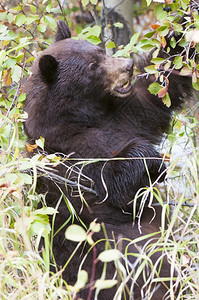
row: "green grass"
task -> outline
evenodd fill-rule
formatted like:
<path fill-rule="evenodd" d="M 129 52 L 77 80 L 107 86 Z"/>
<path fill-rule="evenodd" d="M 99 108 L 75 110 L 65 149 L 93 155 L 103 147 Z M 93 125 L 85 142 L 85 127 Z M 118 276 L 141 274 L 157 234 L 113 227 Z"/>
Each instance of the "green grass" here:
<path fill-rule="evenodd" d="M 51 249 L 49 239 L 51 235 L 48 215 L 56 213 L 54 209 L 45 207 L 37 209 L 38 202 L 46 203 L 44 195 L 37 195 L 35 191 L 37 176 L 37 167 L 48 170 L 58 160 L 53 156 L 43 158 L 36 156 L 32 158 L 25 158 L 24 145 L 23 140 L 19 140 L 20 123 L 6 118 L 2 114 L 0 134 L 1 139 L 0 168 L 0 208 L 0 289 L 1 299 L 59 299 L 70 299 L 74 291 L 85 284 L 85 276 L 79 278 L 78 282 L 74 287 L 69 289 L 67 285 L 61 278 L 61 271 L 54 274 L 49 272 Z M 178 159 L 168 165 L 168 178 L 164 185 L 153 189 L 153 195 L 163 207 L 161 237 L 157 240 L 153 240 L 153 235 L 137 256 L 137 260 L 140 264 L 135 274 L 133 266 L 126 260 L 126 271 L 122 265 L 120 260 L 116 258 L 116 265 L 119 276 L 123 278 L 123 283 L 133 275 L 134 280 L 142 273 L 146 274 L 148 266 L 152 271 L 150 276 L 146 276 L 146 288 L 143 292 L 151 293 L 151 283 L 158 280 L 156 274 L 160 271 L 158 262 L 153 265 L 151 257 L 156 251 L 164 251 L 160 259 L 165 255 L 171 263 L 171 269 L 177 271 L 177 276 L 175 284 L 171 283 L 168 299 L 173 299 L 173 293 L 176 287 L 180 287 L 178 299 L 198 299 L 199 293 L 199 263 L 198 259 L 199 243 L 199 154 L 197 145 L 193 145 L 193 131 L 190 135 L 191 150 L 184 160 L 182 167 L 177 166 Z M 111 286 L 115 282 L 105 282 L 106 276 L 96 283 L 96 292 L 107 284 Z M 45 250 L 43 256 L 39 252 L 39 243 L 43 235 L 45 242 Z M 163 226 L 166 213 L 171 215 L 168 229 Z M 129 246 L 127 246 L 122 260 L 136 254 L 129 253 Z M 175 129 L 176 142 L 179 139 L 179 129 Z M 198 126 L 197 121 L 192 128 L 195 133 Z M 129 244 L 138 242 L 139 238 L 133 241 L 129 240 Z M 118 289 L 118 294 L 121 293 L 122 285 Z M 168 284 L 168 279 L 162 279 Z M 91 248 L 95 246 L 91 242 Z M 175 137 L 172 136 L 172 143 Z"/>

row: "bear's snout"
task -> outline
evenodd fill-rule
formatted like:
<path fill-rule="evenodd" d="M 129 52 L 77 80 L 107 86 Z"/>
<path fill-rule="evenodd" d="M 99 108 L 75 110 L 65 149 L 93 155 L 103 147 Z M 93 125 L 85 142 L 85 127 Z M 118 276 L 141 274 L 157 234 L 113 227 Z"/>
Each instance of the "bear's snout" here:
<path fill-rule="evenodd" d="M 105 62 L 107 75 L 110 83 L 108 89 L 112 94 L 118 97 L 122 97 L 123 98 L 129 96 L 132 90 L 132 84 L 131 84 L 133 73 L 133 69 L 134 63 L 133 59 L 120 58 L 108 57 Z"/>

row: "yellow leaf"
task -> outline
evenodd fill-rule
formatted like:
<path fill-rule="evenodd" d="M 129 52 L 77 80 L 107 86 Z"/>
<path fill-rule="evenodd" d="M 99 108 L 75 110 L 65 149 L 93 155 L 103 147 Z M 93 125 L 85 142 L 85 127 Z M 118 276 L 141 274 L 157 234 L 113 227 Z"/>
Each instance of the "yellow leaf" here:
<path fill-rule="evenodd" d="M 166 44 L 166 40 L 163 35 L 162 37 L 161 35 L 161 45 L 164 49 L 166 47 L 167 43 Z"/>
<path fill-rule="evenodd" d="M 6 70 L 5 69 L 3 76 L 3 81 L 5 86 L 10 86 L 12 82 L 11 73 L 11 69 L 10 68 Z"/>
<path fill-rule="evenodd" d="M 153 24 L 152 23 L 151 28 L 155 30 L 156 29 L 160 27 L 161 26 L 157 24 Z"/>

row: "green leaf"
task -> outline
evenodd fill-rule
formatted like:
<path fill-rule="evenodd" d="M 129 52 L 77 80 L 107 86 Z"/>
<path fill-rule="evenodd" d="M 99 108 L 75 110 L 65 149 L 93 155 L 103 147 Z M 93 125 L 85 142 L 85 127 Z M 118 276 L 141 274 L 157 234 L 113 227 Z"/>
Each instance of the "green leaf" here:
<path fill-rule="evenodd" d="M 188 43 L 183 37 L 178 44 L 180 47 L 185 47 Z"/>
<path fill-rule="evenodd" d="M 97 288 L 101 290 L 102 289 L 106 289 L 111 288 L 116 285 L 118 281 L 116 280 L 106 280 L 98 279 L 95 283 L 95 288 Z"/>
<path fill-rule="evenodd" d="M 171 100 L 169 95 L 168 92 L 167 92 L 165 96 L 162 98 L 162 102 L 168 107 L 172 106 L 171 105 Z"/>
<path fill-rule="evenodd" d="M 122 23 L 118 22 L 117 22 L 113 24 L 115 27 L 119 28 L 123 28 L 124 25 Z"/>
<path fill-rule="evenodd" d="M 143 36 L 145 37 L 148 38 L 150 38 L 154 35 L 156 31 L 152 31 L 147 33 Z"/>
<path fill-rule="evenodd" d="M 98 1 L 99 0 L 90 0 L 90 1 L 93 5 L 97 5 Z"/>
<path fill-rule="evenodd" d="M 161 46 L 161 44 L 159 40 L 153 38 L 151 41 L 153 43 L 150 43 L 154 46 L 158 46 L 157 47 Z"/>
<path fill-rule="evenodd" d="M 114 42 L 112 41 L 111 41 L 107 43 L 106 46 L 107 49 L 116 48 L 116 46 Z"/>
<path fill-rule="evenodd" d="M 150 74 L 154 74 L 158 73 L 157 69 L 155 69 L 155 65 L 152 65 L 148 66 L 144 68 L 146 72 Z"/>
<path fill-rule="evenodd" d="M 5 41 L 13 40 L 16 39 L 17 35 L 12 31 L 11 30 L 7 32 L 2 32 L 4 33 L 0 34 L 0 41 L 4 40 Z"/>
<path fill-rule="evenodd" d="M 156 15 L 158 20 L 161 20 L 167 17 L 167 15 L 166 11 L 163 11 L 163 5 L 161 4 L 159 5 L 157 5 L 154 10 L 154 11 Z"/>
<path fill-rule="evenodd" d="M 0 65 L 2 65 L 2 64 L 5 60 L 6 55 L 6 51 L 5 50 L 1 50 L 0 53 Z"/>
<path fill-rule="evenodd" d="M 162 87 L 159 83 L 155 82 L 153 83 L 151 83 L 148 88 L 148 89 L 150 93 L 155 95 L 158 94 L 158 93 Z"/>
<path fill-rule="evenodd" d="M 57 24 L 55 18 L 53 18 L 53 17 L 49 15 L 45 15 L 44 18 L 44 23 L 46 20 L 46 23 L 50 25 L 51 28 L 55 30 L 57 26 Z"/>
<path fill-rule="evenodd" d="M 173 49 L 176 47 L 176 41 L 174 37 L 172 37 L 170 41 L 170 44 Z"/>
<path fill-rule="evenodd" d="M 24 184 L 28 184 L 31 185 L 32 183 L 32 176 L 25 173 L 20 173 L 20 178 L 23 180 Z"/>
<path fill-rule="evenodd" d="M 157 49 L 154 51 L 153 50 L 152 57 L 155 58 L 159 55 L 159 48 Z"/>
<path fill-rule="evenodd" d="M 26 24 L 29 25 L 33 23 L 34 21 L 39 20 L 39 16 L 37 15 L 32 15 L 28 16 L 26 20 Z"/>
<path fill-rule="evenodd" d="M 52 6 L 52 2 L 51 2 L 46 6 L 46 10 L 49 14 L 51 12 Z"/>
<path fill-rule="evenodd" d="M 36 145 L 40 147 L 41 149 L 45 149 L 44 148 L 45 139 L 43 137 L 39 137 L 41 138 L 35 141 Z"/>
<path fill-rule="evenodd" d="M 19 166 L 20 171 L 22 171 L 27 170 L 32 168 L 32 164 L 28 159 L 24 159 L 20 161 L 20 165 Z"/>
<path fill-rule="evenodd" d="M 19 102 L 23 102 L 26 98 L 26 93 L 21 93 L 17 100 Z"/>
<path fill-rule="evenodd" d="M 99 232 L 101 228 L 100 223 L 97 223 L 94 221 L 90 223 L 90 225 L 89 229 L 94 232 Z"/>
<path fill-rule="evenodd" d="M 101 43 L 101 39 L 100 41 L 99 37 L 92 35 L 88 37 L 87 40 L 91 43 L 95 45 L 97 45 Z"/>
<path fill-rule="evenodd" d="M 20 14 L 16 16 L 15 20 L 15 24 L 20 27 L 23 23 L 24 25 L 26 21 L 26 16 L 24 14 Z"/>
<path fill-rule="evenodd" d="M 89 4 L 89 0 L 81 0 L 83 6 L 87 6 Z"/>
<path fill-rule="evenodd" d="M 6 26 L 2 24 L 0 24 L 0 33 L 7 31 L 7 26 Z"/>
<path fill-rule="evenodd" d="M 153 1 L 151 0 L 146 0 L 147 4 L 148 7 L 151 3 Z"/>
<path fill-rule="evenodd" d="M 183 65 L 182 60 L 183 62 L 183 57 L 181 56 L 176 56 L 173 63 L 174 63 L 175 67 L 175 69 L 179 69 L 182 68 Z"/>
<path fill-rule="evenodd" d="M 195 90 L 199 91 L 199 79 L 197 79 L 197 82 L 194 82 L 192 79 L 192 84 Z"/>
<path fill-rule="evenodd" d="M 85 285 L 88 280 L 88 273 L 84 270 L 80 270 L 78 273 L 77 277 L 77 281 L 74 286 L 75 290 L 78 291 L 83 288 L 84 288 Z"/>
<path fill-rule="evenodd" d="M 5 11 L 6 12 L 1 12 L 0 15 L 0 21 L 2 21 L 6 20 L 7 16 L 7 12 Z"/>
<path fill-rule="evenodd" d="M 47 223 L 42 220 L 43 221 L 34 220 L 36 221 L 33 221 L 30 225 L 30 236 L 33 236 L 41 234 L 41 236 L 45 236 L 44 232 L 46 231 L 49 234 L 51 230 L 51 226 L 50 226 L 49 222 Z"/>
<path fill-rule="evenodd" d="M 5 179 L 10 182 L 11 185 L 14 185 L 18 177 L 16 174 L 11 174 L 9 173 L 5 175 Z"/>
<path fill-rule="evenodd" d="M 136 44 L 138 39 L 140 35 L 140 33 L 136 33 L 131 37 L 130 44 L 129 42 L 130 46 L 132 46 Z"/>
<path fill-rule="evenodd" d="M 12 80 L 16 82 L 16 83 L 19 82 L 22 72 L 22 70 L 20 66 L 16 65 L 16 67 L 15 65 L 12 71 Z"/>
<path fill-rule="evenodd" d="M 150 44 L 147 44 L 140 47 L 145 51 L 150 51 L 155 48 L 154 47 L 154 46 Z"/>
<path fill-rule="evenodd" d="M 156 57 L 158 58 L 154 58 L 150 61 L 155 64 L 160 64 L 166 61 L 165 60 L 164 58 Z"/>
<path fill-rule="evenodd" d="M 37 27 L 38 30 L 43 33 L 45 32 L 47 27 L 46 24 L 39 24 Z"/>
<path fill-rule="evenodd" d="M 12 57 L 9 57 L 6 61 L 4 65 L 5 68 L 6 66 L 9 70 L 9 68 L 14 68 L 14 67 L 16 63 L 16 59 Z"/>
<path fill-rule="evenodd" d="M 174 31 L 178 32 L 182 32 L 183 30 L 183 26 L 181 24 L 177 23 L 174 23 L 173 21 L 172 26 L 174 29 Z"/>
<path fill-rule="evenodd" d="M 38 215 L 52 215 L 58 212 L 57 211 L 55 208 L 49 207 L 41 207 L 43 208 L 37 209 L 34 211 L 32 213 L 33 216 Z"/>
<path fill-rule="evenodd" d="M 8 13 L 7 18 L 8 22 L 11 24 L 13 20 L 14 16 L 12 13 Z"/>
<path fill-rule="evenodd" d="M 101 27 L 97 25 L 94 26 L 89 29 L 89 34 L 92 35 L 99 37 L 101 33 Z"/>
<path fill-rule="evenodd" d="M 159 26 L 161 27 L 157 28 L 157 32 L 159 32 L 159 35 L 162 36 L 166 36 L 168 34 L 169 30 L 168 26 L 162 25 L 164 26 Z"/>
<path fill-rule="evenodd" d="M 74 224 L 72 225 L 71 225 L 66 229 L 65 234 L 65 238 L 72 241 L 77 242 L 81 242 L 86 240 L 87 236 L 86 232 L 81 226 Z"/>
<path fill-rule="evenodd" d="M 116 249 L 109 249 L 111 250 L 106 250 L 100 253 L 98 257 L 99 260 L 103 262 L 108 262 L 120 259 L 121 255 L 120 257 L 120 251 Z"/>
<path fill-rule="evenodd" d="M 29 4 L 29 6 L 33 14 L 36 14 L 36 10 L 37 10 L 36 6 L 34 5 Z"/>
<path fill-rule="evenodd" d="M 169 69 L 171 65 L 171 61 L 168 61 L 164 66 L 164 70 L 168 70 Z"/>

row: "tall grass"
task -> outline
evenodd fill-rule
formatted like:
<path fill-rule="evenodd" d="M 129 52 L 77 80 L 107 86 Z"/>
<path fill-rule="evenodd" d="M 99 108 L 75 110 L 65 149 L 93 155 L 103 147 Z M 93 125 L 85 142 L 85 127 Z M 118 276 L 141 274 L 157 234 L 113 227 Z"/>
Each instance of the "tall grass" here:
<path fill-rule="evenodd" d="M 67 284 L 62 279 L 61 272 L 50 273 L 50 258 L 51 252 L 49 214 L 55 214 L 55 209 L 45 207 L 45 195 L 38 195 L 35 191 L 37 179 L 37 168 L 49 170 L 57 159 L 51 157 L 41 157 L 37 155 L 32 158 L 27 158 L 25 154 L 24 143 L 21 137 L 19 122 L 23 121 L 22 116 L 17 120 L 12 121 L 1 114 L 0 138 L 1 136 L 0 193 L 0 291 L 1 299 L 59 299 L 72 299 L 75 288 L 68 288 Z M 115 299 L 119 299 L 124 285 L 133 275 L 134 281 L 141 274 L 145 274 L 145 285 L 143 289 L 143 299 L 153 294 L 154 282 L 158 285 L 158 279 L 159 267 L 164 256 L 169 260 L 175 281 L 170 278 L 170 288 L 166 299 L 174 299 L 174 291 L 179 288 L 177 299 L 199 299 L 199 263 L 198 259 L 199 247 L 199 155 L 197 144 L 193 145 L 193 133 L 191 131 L 189 140 L 190 145 L 189 152 L 183 159 L 183 165 L 179 166 L 179 159 L 176 159 L 168 165 L 168 178 L 163 187 L 154 187 L 151 191 L 162 206 L 162 228 L 160 228 L 161 235 L 158 240 L 154 240 L 153 235 L 139 251 L 136 262 L 138 267 L 135 273 L 135 265 L 131 266 L 127 256 L 136 254 L 129 252 L 129 245 L 147 237 L 141 237 L 129 242 L 125 252 L 116 262 L 117 271 L 123 279 L 123 283 L 118 288 Z M 154 265 L 150 257 L 158 251 L 162 253 L 158 261 Z M 39 250 L 39 244 L 42 237 L 44 238 L 45 250 L 42 256 Z M 105 287 L 106 282 L 102 280 L 101 284 L 96 285 L 96 300 L 97 298 L 97 289 Z M 164 225 L 165 216 L 171 215 L 167 229 Z M 198 125 L 196 121 L 191 130 L 195 133 Z M 37 205 L 41 200 L 44 204 L 43 208 L 38 209 Z M 168 285 L 168 278 L 160 278 Z M 179 138 L 177 129 L 176 134 L 176 142 Z M 132 281 L 132 289 L 136 282 Z M 126 269 L 121 262 L 126 265 Z"/>

